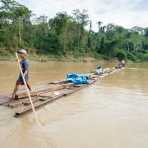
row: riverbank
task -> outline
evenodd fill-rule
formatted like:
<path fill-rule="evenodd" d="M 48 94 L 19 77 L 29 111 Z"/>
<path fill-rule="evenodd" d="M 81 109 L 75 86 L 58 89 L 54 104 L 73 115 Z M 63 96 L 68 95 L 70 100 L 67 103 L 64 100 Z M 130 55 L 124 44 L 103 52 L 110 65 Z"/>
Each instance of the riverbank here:
<path fill-rule="evenodd" d="M 95 62 L 99 60 L 99 61 L 102 60 L 106 61 L 108 59 L 103 58 L 103 55 L 101 58 L 101 56 L 98 58 L 93 57 L 89 56 L 78 56 L 80 57 L 72 56 L 60 56 L 62 55 L 58 56 L 60 55 L 55 56 L 57 55 L 53 55 L 37 54 L 30 54 L 28 57 L 29 60 L 34 61 L 41 62 L 56 61 L 71 62 Z M 15 59 L 15 55 L 9 54 L 7 55 L 0 55 L 0 61 L 15 61 L 16 57 Z"/>
<path fill-rule="evenodd" d="M 82 62 L 86 63 L 84 62 L 88 63 L 92 62 L 93 63 L 105 63 L 103 62 L 107 63 L 106 62 L 116 63 L 117 61 L 117 59 L 116 58 L 112 59 L 108 59 L 103 57 L 104 56 L 101 56 L 97 58 L 88 56 L 86 57 L 76 57 L 68 56 L 70 57 L 58 56 L 50 56 L 52 55 L 48 56 L 44 55 L 31 54 L 31 56 L 30 54 L 28 58 L 30 61 L 37 62 L 41 62 L 43 63 L 52 61 L 67 62 Z M 0 61 L 14 61 L 16 60 L 15 55 L 14 55 L 10 54 L 12 55 L 2 56 L 0 54 Z M 147 63 L 147 61 L 142 61 L 138 60 L 136 61 L 126 60 L 128 64 L 129 62 L 129 64 L 136 63 Z"/>
<path fill-rule="evenodd" d="M 122 52 L 119 50 L 117 50 L 115 55 L 114 56 L 102 54 L 96 53 L 90 53 L 92 52 L 86 53 L 77 53 L 57 54 L 52 54 L 48 52 L 38 52 L 38 50 L 37 49 L 33 49 L 29 48 L 29 56 L 28 58 L 32 61 L 37 61 L 41 62 L 54 61 L 79 62 L 91 62 L 103 60 L 108 61 L 113 61 L 119 59 L 124 59 L 128 62 L 134 62 L 139 63 L 148 62 L 148 51 L 142 52 L 134 52 L 136 53 L 128 52 Z M 14 61 L 15 59 L 15 51 L 18 51 L 15 49 L 1 49 L 0 47 L 0 61 Z"/>

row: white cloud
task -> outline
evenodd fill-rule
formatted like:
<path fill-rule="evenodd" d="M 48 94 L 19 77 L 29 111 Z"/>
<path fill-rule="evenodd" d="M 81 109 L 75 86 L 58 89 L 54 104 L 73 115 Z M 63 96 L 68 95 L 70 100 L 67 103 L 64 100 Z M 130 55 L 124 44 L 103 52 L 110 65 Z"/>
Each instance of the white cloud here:
<path fill-rule="evenodd" d="M 133 0 L 54 0 L 56 1 L 50 0 L 18 0 L 18 1 L 27 6 L 35 13 L 38 15 L 46 15 L 50 17 L 54 17 L 56 13 L 60 11 L 66 11 L 70 14 L 72 10 L 79 8 L 77 9 L 87 9 L 89 13 L 90 17 L 93 22 L 93 27 L 96 31 L 97 26 L 96 23 L 97 21 L 101 21 L 105 23 L 105 24 L 110 23 L 121 25 L 125 27 L 139 26 L 144 27 L 148 26 L 148 18 L 147 20 L 148 14 L 148 9 L 142 9 L 143 5 L 146 8 L 148 8 L 148 2 L 145 0 L 134 0 L 134 3 Z"/>

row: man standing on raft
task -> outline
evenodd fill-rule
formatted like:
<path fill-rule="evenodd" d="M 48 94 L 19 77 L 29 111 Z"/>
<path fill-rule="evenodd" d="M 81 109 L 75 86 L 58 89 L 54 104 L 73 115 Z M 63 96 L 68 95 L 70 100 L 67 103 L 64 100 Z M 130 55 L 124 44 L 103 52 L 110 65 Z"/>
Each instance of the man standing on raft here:
<path fill-rule="evenodd" d="M 21 59 L 20 63 L 21 67 L 25 80 L 27 84 L 28 89 L 31 91 L 31 87 L 28 82 L 29 78 L 29 64 L 27 60 L 27 55 L 28 55 L 26 50 L 25 49 L 21 49 L 17 52 L 19 55 L 19 56 Z M 24 81 L 22 77 L 21 73 L 20 73 L 18 78 L 16 82 L 16 84 L 14 90 L 12 94 L 12 99 L 17 99 L 17 98 L 16 94 L 20 86 L 24 85 Z"/>

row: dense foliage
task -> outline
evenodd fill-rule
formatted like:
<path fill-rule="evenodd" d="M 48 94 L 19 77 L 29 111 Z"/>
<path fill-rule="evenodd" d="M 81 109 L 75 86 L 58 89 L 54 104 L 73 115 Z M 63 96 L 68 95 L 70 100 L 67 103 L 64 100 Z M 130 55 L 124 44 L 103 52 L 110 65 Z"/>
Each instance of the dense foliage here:
<path fill-rule="evenodd" d="M 68 56 L 80 57 L 81 56 L 92 56 L 97 58 L 102 57 L 108 59 L 116 57 L 121 58 L 119 59 L 126 58 L 132 60 L 148 60 L 148 28 L 133 27 L 132 29 L 126 29 L 122 27 L 113 24 L 109 24 L 104 26 L 102 22 L 98 21 L 98 31 L 94 32 L 92 29 L 92 23 L 89 19 L 89 17 L 86 10 L 74 10 L 71 16 L 64 12 L 57 13 L 57 15 L 53 18 L 47 19 L 47 16 L 41 16 L 33 20 L 32 19 L 32 12 L 25 6 L 18 3 L 14 0 L 0 0 L 0 55 L 7 55 L 12 53 L 19 48 L 28 48 L 33 53 L 49 55 Z"/>

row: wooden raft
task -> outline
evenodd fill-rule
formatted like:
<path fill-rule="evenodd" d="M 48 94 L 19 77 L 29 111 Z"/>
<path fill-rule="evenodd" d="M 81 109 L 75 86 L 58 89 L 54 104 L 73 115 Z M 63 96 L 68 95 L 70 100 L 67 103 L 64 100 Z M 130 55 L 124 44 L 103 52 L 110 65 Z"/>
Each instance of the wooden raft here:
<path fill-rule="evenodd" d="M 76 85 L 73 84 L 66 81 L 67 80 L 57 81 L 51 82 L 44 85 L 38 87 L 34 89 L 31 93 L 33 103 L 36 109 L 44 105 L 52 102 L 58 99 L 63 97 L 74 93 L 90 85 L 95 83 L 99 78 L 104 77 L 105 77 L 114 73 L 117 72 L 121 71 L 123 68 L 121 69 L 115 69 L 107 70 L 101 75 L 99 75 L 91 74 L 91 78 L 92 82 L 90 84 Z M 20 91 L 17 95 L 17 100 L 9 101 L 9 97 L 5 95 L 1 96 L 0 95 L 0 100 L 2 99 L 6 101 L 0 101 L 0 104 L 14 109 L 15 113 L 15 117 L 17 117 L 31 110 L 32 110 L 30 102 L 25 91 Z"/>

